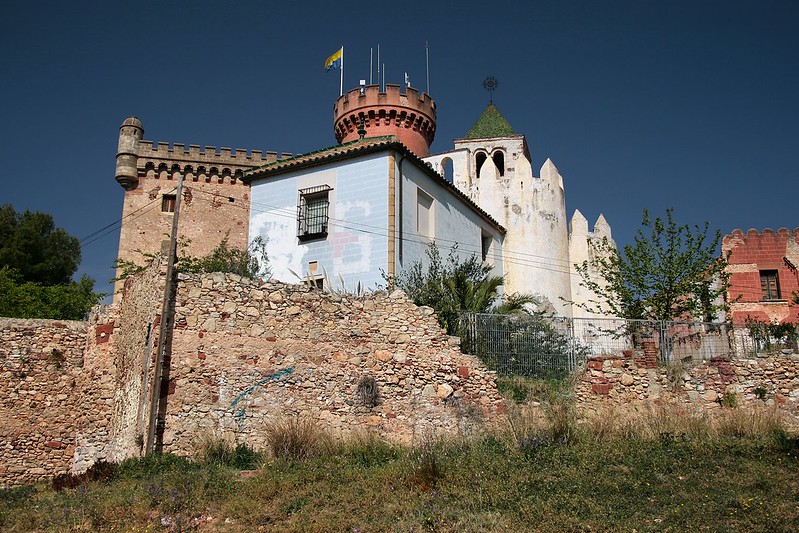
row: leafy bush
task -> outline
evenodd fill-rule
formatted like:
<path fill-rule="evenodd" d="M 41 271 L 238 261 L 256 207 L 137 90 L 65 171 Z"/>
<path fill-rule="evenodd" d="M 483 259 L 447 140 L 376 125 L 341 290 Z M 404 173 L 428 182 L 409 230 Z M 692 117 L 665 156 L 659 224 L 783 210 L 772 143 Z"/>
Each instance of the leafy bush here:
<path fill-rule="evenodd" d="M 444 261 L 435 243 L 431 243 L 427 249 L 427 267 L 421 260 L 415 262 L 407 269 L 394 276 L 383 275 L 389 287 L 402 289 L 416 305 L 434 308 L 440 325 L 450 334 L 455 334 L 458 326 L 458 317 L 463 313 L 484 313 L 492 310 L 502 313 L 523 312 L 526 304 L 538 303 L 536 299 L 529 295 L 510 295 L 501 301 L 498 297 L 498 289 L 505 282 L 501 276 L 491 276 L 492 267 L 482 263 L 474 254 L 465 260 L 461 259 L 455 245 Z"/>
<path fill-rule="evenodd" d="M 796 324 L 788 322 L 768 322 L 756 320 L 748 317 L 746 321 L 746 325 L 751 338 L 755 341 L 756 348 L 760 351 L 767 352 L 773 352 L 783 348 L 797 348 L 797 339 L 799 336 L 799 331 Z"/>
<path fill-rule="evenodd" d="M 241 470 L 251 470 L 256 468 L 263 459 L 262 455 L 254 450 L 244 443 L 239 443 L 234 446 L 230 441 L 217 437 L 208 437 L 203 439 L 201 443 L 199 456 L 202 462 L 206 464 L 235 468 Z"/>
<path fill-rule="evenodd" d="M 254 239 L 245 250 L 228 247 L 228 236 L 226 235 L 218 246 L 208 255 L 198 258 L 187 256 L 180 257 L 176 267 L 179 272 L 202 273 L 222 272 L 237 274 L 248 279 L 259 279 L 268 278 L 271 274 L 271 270 L 268 264 L 268 256 L 266 250 L 266 241 L 259 236 Z"/>
<path fill-rule="evenodd" d="M 266 241 L 259 236 L 254 239 L 246 249 L 240 249 L 230 248 L 228 244 L 228 235 L 226 235 L 215 249 L 209 254 L 199 258 L 184 254 L 182 251 L 190 245 L 190 241 L 185 240 L 178 243 L 178 259 L 175 267 L 178 272 L 197 273 L 208 273 L 219 272 L 236 274 L 249 279 L 268 279 L 271 275 L 266 248 Z M 159 255 L 136 250 L 144 259 L 145 267 L 127 258 L 117 258 L 114 265 L 119 275 L 111 281 L 123 280 L 141 271 Z"/>

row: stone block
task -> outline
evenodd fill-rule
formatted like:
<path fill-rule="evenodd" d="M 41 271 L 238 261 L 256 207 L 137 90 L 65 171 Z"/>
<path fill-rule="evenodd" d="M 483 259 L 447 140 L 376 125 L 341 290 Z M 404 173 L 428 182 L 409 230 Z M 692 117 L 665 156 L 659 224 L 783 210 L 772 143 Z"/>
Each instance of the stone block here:
<path fill-rule="evenodd" d="M 613 387 L 612 383 L 594 383 L 591 388 L 593 393 L 598 394 L 604 395 L 608 395 Z"/>
<path fill-rule="evenodd" d="M 438 386 L 436 390 L 436 396 L 440 398 L 448 398 L 453 393 L 454 389 L 450 385 L 445 383 Z"/>
<path fill-rule="evenodd" d="M 393 357 L 392 353 L 386 350 L 379 350 L 375 351 L 375 356 L 378 360 L 382 362 L 386 362 L 391 361 Z"/>

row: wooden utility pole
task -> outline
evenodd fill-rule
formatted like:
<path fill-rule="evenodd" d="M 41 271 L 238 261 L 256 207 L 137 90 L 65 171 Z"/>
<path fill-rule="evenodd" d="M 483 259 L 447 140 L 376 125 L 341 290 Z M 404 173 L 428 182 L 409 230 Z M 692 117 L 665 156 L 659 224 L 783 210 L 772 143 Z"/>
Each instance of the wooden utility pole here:
<path fill-rule="evenodd" d="M 151 454 L 155 451 L 157 438 L 163 434 L 163 428 L 158 428 L 158 422 L 164 418 L 162 395 L 167 394 L 163 386 L 165 362 L 169 362 L 172 355 L 168 353 L 170 348 L 172 331 L 171 323 L 173 319 L 171 315 L 174 290 L 174 266 L 176 259 L 178 226 L 183 184 L 183 173 L 178 178 L 168 260 L 158 340 L 158 347 L 151 390 L 150 407 L 147 437 L 145 451 L 146 456 Z"/>

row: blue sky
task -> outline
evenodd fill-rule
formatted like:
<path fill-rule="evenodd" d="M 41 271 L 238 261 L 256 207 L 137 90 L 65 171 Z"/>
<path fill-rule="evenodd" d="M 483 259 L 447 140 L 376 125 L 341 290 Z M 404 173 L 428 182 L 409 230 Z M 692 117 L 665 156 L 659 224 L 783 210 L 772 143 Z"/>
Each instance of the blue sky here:
<path fill-rule="evenodd" d="M 302 153 L 334 144 L 331 107 L 339 92 L 339 75 L 322 71 L 325 57 L 345 45 L 345 90 L 369 75 L 369 52 L 379 44 L 388 83 L 402 83 L 406 71 L 413 86 L 425 89 L 425 41 L 430 43 L 430 91 L 438 106 L 438 127 L 433 152 L 444 151 L 466 133 L 489 101 L 481 81 L 491 75 L 500 81 L 493 100 L 517 132 L 526 134 L 536 169 L 551 157 L 565 179 L 569 217 L 576 207 L 592 222 L 603 212 L 621 246 L 631 241 L 645 208 L 657 215 L 672 206 L 680 223 L 704 223 L 727 234 L 734 229 L 798 227 L 799 186 L 799 1 L 595 1 L 335 3 L 321 2 L 69 2 L 12 2 L 5 2 L 0 28 L 0 155 L 4 175 L 0 182 L 0 202 L 53 214 L 57 224 L 81 239 L 109 225 L 105 237 L 86 240 L 80 272 L 96 278 L 98 290 L 110 291 L 111 266 L 116 256 L 123 190 L 113 179 L 118 126 L 130 114 L 143 120 L 146 140 Z"/>

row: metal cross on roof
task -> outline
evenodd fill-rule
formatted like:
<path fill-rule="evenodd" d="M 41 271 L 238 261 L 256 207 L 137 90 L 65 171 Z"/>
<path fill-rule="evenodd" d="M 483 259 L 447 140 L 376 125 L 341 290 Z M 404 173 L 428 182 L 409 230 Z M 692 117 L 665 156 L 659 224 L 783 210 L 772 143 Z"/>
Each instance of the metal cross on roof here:
<path fill-rule="evenodd" d="M 483 83 L 483 87 L 489 92 L 490 98 L 490 104 L 493 104 L 493 92 L 498 86 L 498 80 L 492 76 L 488 76 Z"/>

